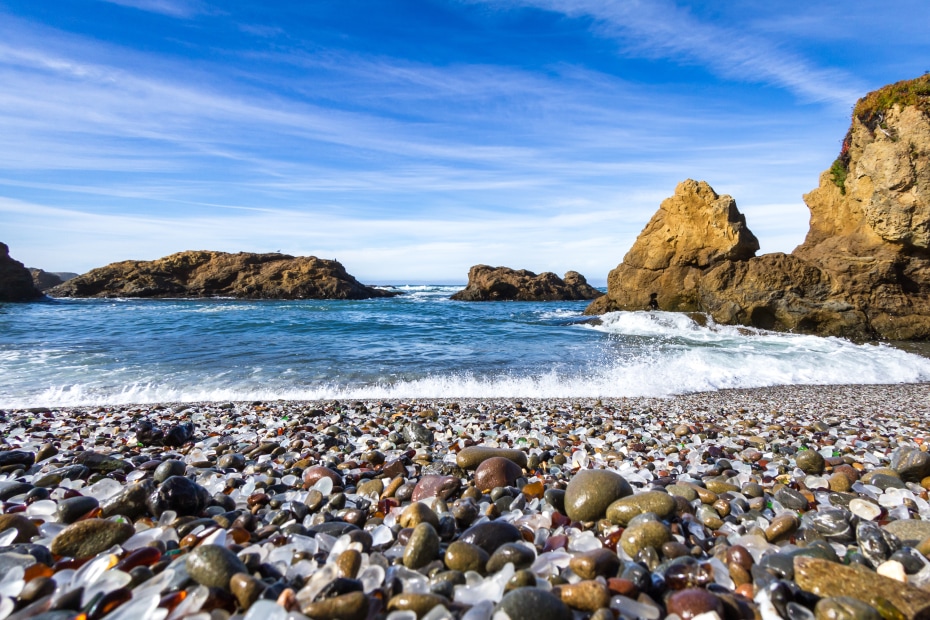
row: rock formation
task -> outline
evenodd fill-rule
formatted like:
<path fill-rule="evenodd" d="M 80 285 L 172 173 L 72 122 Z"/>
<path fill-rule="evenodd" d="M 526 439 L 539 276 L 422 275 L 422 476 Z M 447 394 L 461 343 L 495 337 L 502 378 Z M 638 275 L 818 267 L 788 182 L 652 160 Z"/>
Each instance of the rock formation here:
<path fill-rule="evenodd" d="M 608 294 L 592 304 L 591 313 L 601 313 L 610 309 L 647 309 L 652 293 L 658 293 L 657 301 L 660 308 L 687 311 L 701 310 L 696 282 L 709 267 L 721 261 L 745 260 L 752 257 L 759 248 L 758 241 L 746 226 L 745 217 L 737 210 L 735 200 L 728 195 L 720 196 L 706 183 L 687 180 L 678 185 L 673 196 L 664 200 L 621 263 L 608 277 Z"/>
<path fill-rule="evenodd" d="M 64 282 L 64 280 L 56 274 L 36 268 L 28 268 L 30 273 L 35 287 L 41 291 L 44 291 L 52 288 Z"/>
<path fill-rule="evenodd" d="M 542 301 L 589 300 L 599 297 L 604 294 L 588 284 L 582 275 L 574 271 L 567 272 L 563 280 L 550 271 L 538 275 L 526 270 L 515 270 L 505 267 L 492 267 L 485 265 L 476 265 L 469 270 L 468 281 L 466 288 L 454 294 L 451 299 L 462 301 Z"/>
<path fill-rule="evenodd" d="M 810 229 L 804 243 L 788 255 L 779 253 L 753 257 L 758 245 L 728 196 L 719 197 L 704 183 L 684 181 L 647 225 L 622 263 L 609 274 L 607 295 L 589 306 L 587 313 L 645 309 L 653 292 L 662 310 L 707 312 L 716 322 L 862 339 L 930 339 L 930 75 L 894 84 L 869 94 L 858 102 L 838 160 L 820 176 L 820 186 L 803 197 L 811 212 Z"/>
<path fill-rule="evenodd" d="M 340 262 L 312 257 L 296 257 L 280 254 L 229 253 L 206 251 L 185 251 L 152 261 L 123 261 L 93 270 L 50 289 L 47 294 L 57 297 L 229 297 L 251 299 L 362 299 L 392 296 L 396 293 L 363 285 L 345 271 Z"/>
<path fill-rule="evenodd" d="M 23 264 L 10 257 L 8 246 L 0 241 L 0 302 L 27 301 L 43 297 L 42 293 L 34 286 L 30 272 Z"/>

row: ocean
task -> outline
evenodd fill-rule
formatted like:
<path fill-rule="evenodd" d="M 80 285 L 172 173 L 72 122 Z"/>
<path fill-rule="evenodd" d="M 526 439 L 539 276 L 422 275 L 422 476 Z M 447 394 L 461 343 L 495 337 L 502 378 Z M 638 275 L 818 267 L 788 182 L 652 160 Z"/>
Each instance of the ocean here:
<path fill-rule="evenodd" d="M 660 312 L 622 312 L 605 315 L 600 325 L 587 324 L 582 314 L 587 302 L 454 302 L 447 298 L 461 286 L 397 286 L 399 298 L 358 301 L 129 300 L 54 300 L 41 303 L 0 305 L 0 408 L 167 402 L 293 399 L 482 398 L 669 396 L 688 392 L 794 384 L 897 383 L 930 381 L 930 358 L 888 345 L 856 344 L 841 339 L 776 333 L 714 324 L 699 325 L 683 314 Z"/>

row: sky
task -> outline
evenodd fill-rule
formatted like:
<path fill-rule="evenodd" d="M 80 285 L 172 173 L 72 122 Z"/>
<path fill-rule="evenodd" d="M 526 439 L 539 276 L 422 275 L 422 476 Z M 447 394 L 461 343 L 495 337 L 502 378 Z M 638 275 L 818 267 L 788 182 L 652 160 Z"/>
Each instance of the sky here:
<path fill-rule="evenodd" d="M 149 260 L 187 249 L 288 253 L 338 259 L 357 279 L 373 283 L 464 283 L 470 266 L 479 263 L 562 273 L 573 269 L 602 284 L 675 184 L 689 178 L 705 180 L 719 193 L 733 196 L 765 252 L 791 251 L 807 234 L 809 215 L 802 199 L 837 155 L 856 100 L 868 91 L 930 71 L 930 4 L 926 0 L 872 1 L 476 0 L 40 0 L 0 0 L 0 238 L 26 266 L 81 273 L 121 259 Z"/>

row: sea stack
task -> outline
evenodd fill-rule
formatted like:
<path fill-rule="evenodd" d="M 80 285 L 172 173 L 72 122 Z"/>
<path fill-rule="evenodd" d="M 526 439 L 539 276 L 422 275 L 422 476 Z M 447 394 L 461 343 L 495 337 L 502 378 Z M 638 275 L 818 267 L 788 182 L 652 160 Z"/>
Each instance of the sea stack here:
<path fill-rule="evenodd" d="M 467 287 L 451 296 L 452 300 L 465 301 L 556 301 L 589 300 L 599 297 L 604 294 L 588 284 L 583 275 L 574 271 L 568 271 L 562 279 L 550 271 L 539 274 L 526 270 L 516 270 L 506 267 L 491 267 L 487 265 L 475 265 L 469 270 Z"/>
<path fill-rule="evenodd" d="M 93 270 L 50 289 L 47 293 L 54 297 L 74 297 L 181 298 L 226 297 L 249 299 L 361 299 L 395 296 L 393 292 L 362 285 L 339 262 L 315 257 L 295 257 L 277 253 L 266 254 L 238 253 L 234 254 L 210 251 L 185 251 L 152 261 L 123 261 Z"/>
<path fill-rule="evenodd" d="M 803 197 L 812 214 L 806 241 L 790 254 L 776 253 L 756 257 L 757 242 L 728 196 L 717 196 L 706 182 L 684 181 L 662 205 L 620 265 L 609 274 L 607 295 L 591 304 L 586 313 L 646 309 L 653 292 L 661 310 L 707 312 L 716 322 L 859 339 L 930 340 L 930 76 L 889 85 L 858 100 L 840 154 L 830 169 L 821 174 L 819 187 Z"/>

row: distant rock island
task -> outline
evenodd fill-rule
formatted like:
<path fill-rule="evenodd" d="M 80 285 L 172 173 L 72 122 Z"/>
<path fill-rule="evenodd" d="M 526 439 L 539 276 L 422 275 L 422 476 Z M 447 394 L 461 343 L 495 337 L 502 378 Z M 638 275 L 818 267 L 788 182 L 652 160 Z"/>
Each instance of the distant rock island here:
<path fill-rule="evenodd" d="M 562 279 L 550 271 L 538 274 L 525 270 L 515 270 L 505 267 L 492 267 L 485 265 L 475 265 L 469 270 L 467 287 L 451 296 L 452 300 L 467 301 L 544 301 L 589 300 L 602 296 L 602 292 L 589 285 L 583 275 L 569 270 Z"/>
<path fill-rule="evenodd" d="M 55 297 L 80 297 L 181 298 L 228 297 L 250 299 L 363 299 L 394 296 L 398 293 L 363 285 L 346 272 L 340 262 L 313 257 L 295 257 L 281 254 L 229 253 L 210 251 L 185 251 L 152 261 L 123 261 L 95 269 L 48 290 L 48 295 Z"/>
<path fill-rule="evenodd" d="M 806 240 L 790 254 L 778 253 L 754 256 L 759 246 L 731 196 L 718 196 L 707 183 L 688 180 L 678 185 L 673 196 L 665 200 L 618 267 L 609 273 L 607 295 L 594 301 L 585 312 L 594 315 L 615 310 L 639 310 L 649 308 L 651 295 L 661 310 L 706 312 L 719 323 L 860 339 L 930 340 L 930 76 L 926 76 L 889 85 L 859 100 L 839 156 L 830 169 L 821 174 L 819 187 L 803 197 L 812 214 Z"/>
<path fill-rule="evenodd" d="M 43 294 L 35 286 L 29 270 L 21 263 L 10 257 L 8 246 L 0 241 L 0 302 L 11 302 L 28 301 L 42 298 Z"/>

